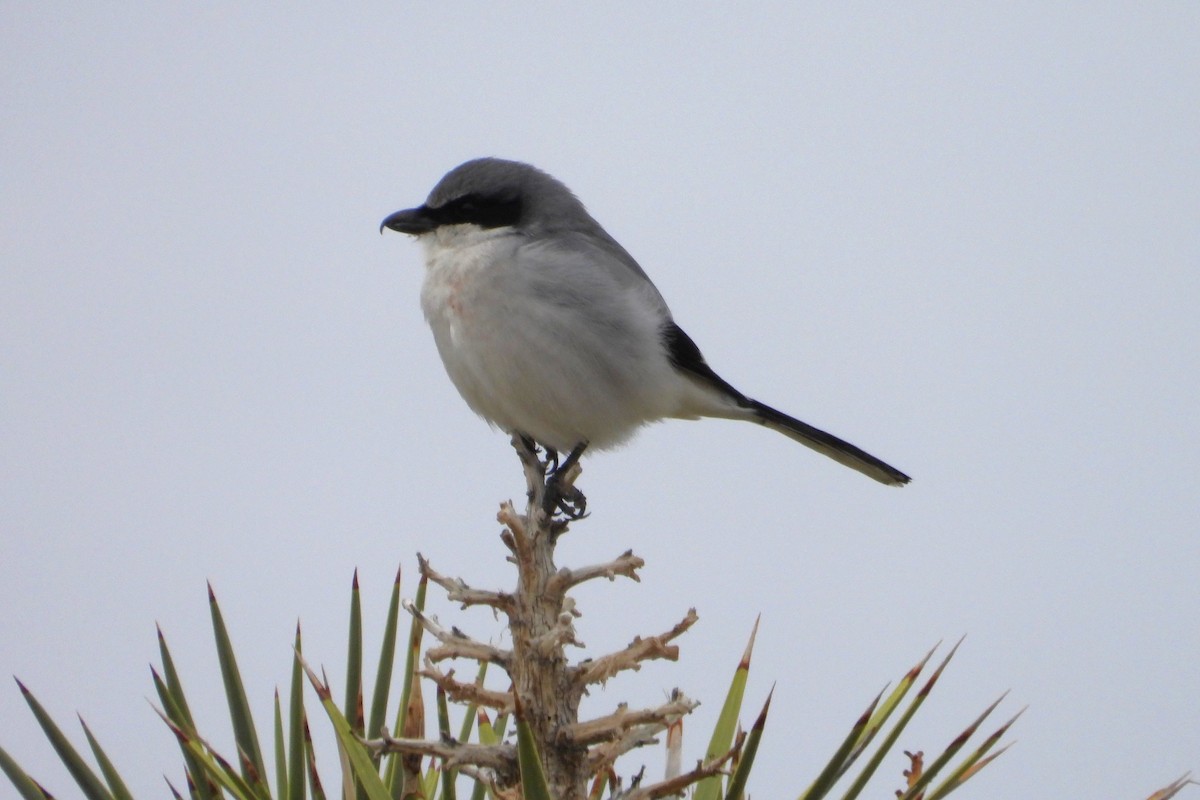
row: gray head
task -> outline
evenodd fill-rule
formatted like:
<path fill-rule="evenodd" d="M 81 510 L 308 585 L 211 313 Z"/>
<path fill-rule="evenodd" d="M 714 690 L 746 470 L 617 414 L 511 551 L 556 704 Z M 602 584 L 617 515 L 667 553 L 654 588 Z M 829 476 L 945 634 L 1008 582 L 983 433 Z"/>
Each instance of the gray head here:
<path fill-rule="evenodd" d="M 468 223 L 487 228 L 510 226 L 532 232 L 589 229 L 598 227 L 583 206 L 564 184 L 533 166 L 520 162 L 491 158 L 481 158 L 466 162 L 447 173 L 434 188 L 422 206 L 397 212 L 386 218 L 381 227 L 415 235 L 431 232 L 441 226 Z"/>

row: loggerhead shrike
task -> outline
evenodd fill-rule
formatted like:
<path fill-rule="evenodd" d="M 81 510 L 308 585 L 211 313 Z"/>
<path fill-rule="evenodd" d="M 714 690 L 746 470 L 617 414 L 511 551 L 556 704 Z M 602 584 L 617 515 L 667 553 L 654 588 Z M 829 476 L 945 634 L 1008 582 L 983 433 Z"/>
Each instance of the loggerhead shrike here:
<path fill-rule="evenodd" d="M 899 486 L 911 481 L 907 475 L 857 447 L 742 394 L 712 370 L 691 338 L 675 323 L 665 301 L 637 262 L 608 234 L 562 182 L 526 163 L 481 157 L 452 169 L 434 188 L 423 205 L 387 216 L 380 227 L 416 236 L 424 246 L 427 269 L 420 300 L 448 375 L 470 408 L 494 426 L 551 450 L 571 453 L 558 472 L 575 463 L 584 448 L 607 449 L 625 442 L 643 425 L 666 418 L 714 417 L 755 422 L 778 432 L 884 484 Z"/>

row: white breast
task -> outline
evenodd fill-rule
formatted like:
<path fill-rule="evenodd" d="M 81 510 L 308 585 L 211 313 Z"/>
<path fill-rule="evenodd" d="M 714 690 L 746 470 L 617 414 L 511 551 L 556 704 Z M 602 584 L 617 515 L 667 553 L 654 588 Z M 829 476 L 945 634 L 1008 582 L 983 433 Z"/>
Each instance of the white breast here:
<path fill-rule="evenodd" d="M 506 431 L 523 433 L 550 447 L 565 452 L 584 440 L 597 449 L 621 443 L 643 424 L 676 413 L 682 380 L 666 358 L 658 332 L 663 320 L 660 300 L 635 285 L 613 279 L 605 264 L 576 258 L 571 250 L 556 250 L 552 244 L 536 245 L 510 229 L 485 230 L 465 225 L 444 227 L 425 237 L 427 270 L 421 297 L 422 306 L 449 376 L 472 410 Z"/>

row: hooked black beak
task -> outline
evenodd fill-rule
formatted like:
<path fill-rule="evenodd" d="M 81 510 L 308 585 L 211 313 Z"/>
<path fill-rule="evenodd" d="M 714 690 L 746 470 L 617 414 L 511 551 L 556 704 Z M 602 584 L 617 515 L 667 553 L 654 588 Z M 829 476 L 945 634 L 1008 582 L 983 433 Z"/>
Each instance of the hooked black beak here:
<path fill-rule="evenodd" d="M 418 235 L 432 231 L 437 227 L 437 223 L 429 212 L 428 207 L 422 206 L 417 208 L 398 211 L 385 218 L 380 225 L 380 234 L 386 228 L 399 232 L 414 235 Z"/>

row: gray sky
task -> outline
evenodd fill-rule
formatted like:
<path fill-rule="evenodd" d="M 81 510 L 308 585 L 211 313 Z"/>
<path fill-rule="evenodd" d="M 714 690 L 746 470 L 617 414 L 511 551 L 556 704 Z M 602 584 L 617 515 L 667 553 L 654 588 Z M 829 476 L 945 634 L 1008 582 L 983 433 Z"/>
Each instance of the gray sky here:
<path fill-rule="evenodd" d="M 869 698 L 940 639 L 968 641 L 901 747 L 936 752 L 994 697 L 1011 688 L 995 723 L 1029 703 L 1011 751 L 976 779 L 972 797 L 1140 797 L 1200 763 L 1200 410 L 1200 8 L 1193 3 L 1105 4 L 608 5 L 588 8 L 381 3 L 352 12 L 199 4 L 100 5 L 6 2 L 0 15 L 0 673 L 19 675 L 68 728 L 81 711 L 141 797 L 166 796 L 161 774 L 181 774 L 175 743 L 148 706 L 155 620 L 162 624 L 209 736 L 229 745 L 203 589 L 211 578 L 229 620 L 251 696 L 266 727 L 272 690 L 289 676 L 292 625 L 302 619 L 308 652 L 340 686 L 350 574 L 358 566 L 373 643 L 397 564 L 414 576 L 418 549 L 440 569 L 489 588 L 512 584 L 493 513 L 523 488 L 507 439 L 470 414 L 445 376 L 419 309 L 420 248 L 376 228 L 386 213 L 419 203 L 446 169 L 481 154 L 529 160 L 565 181 L 647 270 L 717 371 L 747 393 L 845 437 L 913 475 L 911 487 L 891 491 L 754 426 L 716 421 L 654 425 L 623 450 L 586 459 L 582 483 L 594 512 L 559 549 L 563 564 L 603 561 L 631 547 L 648 561 L 641 584 L 600 584 L 580 591 L 580 635 L 593 655 L 670 626 L 695 604 L 702 620 L 682 643 L 682 660 L 613 681 L 588 709 L 658 702 L 673 685 L 706 702 L 687 726 L 686 759 L 699 758 L 755 614 L 764 615 L 747 700 L 754 707 L 779 683 L 752 789 L 761 798 L 798 795 Z M 75 792 L 12 685 L 0 690 L 0 743 L 63 798 Z M 441 616 L 486 639 L 499 629 L 485 612 L 460 614 L 438 603 Z M 882 795 L 900 785 L 899 758 L 878 778 Z M 662 765 L 656 751 L 625 761 L 626 772 Z"/>

